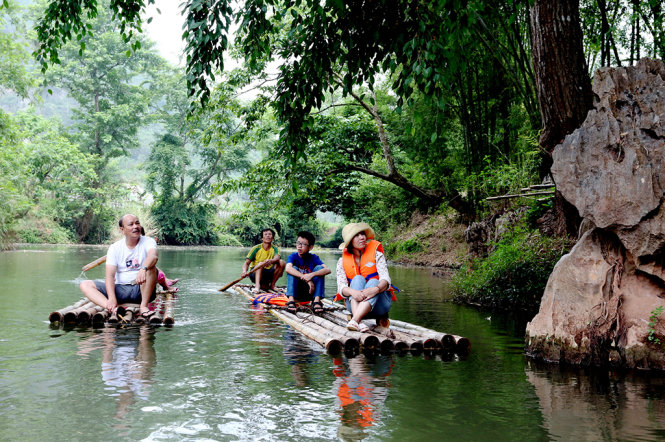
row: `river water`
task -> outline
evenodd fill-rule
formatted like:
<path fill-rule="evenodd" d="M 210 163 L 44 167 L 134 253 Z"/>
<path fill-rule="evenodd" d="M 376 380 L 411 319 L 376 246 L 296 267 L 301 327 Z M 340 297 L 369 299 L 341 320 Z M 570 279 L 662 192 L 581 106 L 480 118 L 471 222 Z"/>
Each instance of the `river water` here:
<path fill-rule="evenodd" d="M 485 312 L 451 303 L 446 280 L 432 276 L 429 270 L 391 266 L 391 277 L 402 291 L 391 312 L 391 317 L 470 338 L 472 345 L 470 355 L 449 360 L 410 355 L 334 357 L 269 314 L 252 308 L 243 296 L 216 290 L 238 276 L 246 250 L 230 248 L 160 248 L 159 266 L 172 278 L 180 278 L 175 327 L 80 328 L 66 329 L 50 327 L 47 314 L 79 300 L 80 267 L 106 253 L 103 246 L 31 246 L 0 254 L 0 440 L 104 440 L 494 440 L 665 440 L 665 378 L 662 374 L 571 369 L 532 363 L 523 356 L 524 321 L 511 315 Z M 334 268 L 338 256 L 334 252 L 318 251 L 327 266 Z M 102 266 L 87 272 L 86 278 L 103 278 Z M 327 278 L 327 295 L 336 291 L 332 274 Z"/>

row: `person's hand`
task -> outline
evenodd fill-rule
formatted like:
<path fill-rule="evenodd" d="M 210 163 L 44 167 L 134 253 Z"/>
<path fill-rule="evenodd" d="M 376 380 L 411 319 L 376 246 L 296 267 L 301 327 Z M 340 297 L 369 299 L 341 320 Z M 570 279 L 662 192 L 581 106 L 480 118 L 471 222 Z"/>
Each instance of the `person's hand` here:
<path fill-rule="evenodd" d="M 306 282 L 311 282 L 311 281 L 314 276 L 312 273 L 308 273 L 306 274 L 302 274 L 301 279 Z"/>
<path fill-rule="evenodd" d="M 309 289 L 309 294 L 313 294 L 315 290 L 315 285 L 312 281 L 308 281 Z"/>
<path fill-rule="evenodd" d="M 360 291 L 364 297 L 364 299 L 368 299 L 373 297 L 377 295 L 379 291 L 378 287 L 369 287 L 371 288 L 366 288 Z"/>
<path fill-rule="evenodd" d="M 109 312 L 113 313 L 117 307 L 117 300 L 113 299 L 113 300 L 108 299 L 106 304 L 106 308 Z"/>
<path fill-rule="evenodd" d="M 143 284 L 146 280 L 146 278 L 147 270 L 142 268 L 139 271 L 136 278 L 136 283 L 139 285 Z"/>
<path fill-rule="evenodd" d="M 365 300 L 365 298 L 363 294 L 360 290 L 352 289 L 348 289 L 347 292 L 348 294 L 350 291 L 350 296 L 355 300 L 358 302 L 361 302 Z"/>
<path fill-rule="evenodd" d="M 244 278 L 248 276 L 248 271 L 243 271 L 241 275 L 241 278 Z"/>

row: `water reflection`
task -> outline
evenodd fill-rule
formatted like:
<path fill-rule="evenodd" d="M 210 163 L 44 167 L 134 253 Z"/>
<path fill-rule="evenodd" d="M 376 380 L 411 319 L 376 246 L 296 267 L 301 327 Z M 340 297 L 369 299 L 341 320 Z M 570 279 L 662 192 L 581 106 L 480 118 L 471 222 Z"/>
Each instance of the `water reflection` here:
<path fill-rule="evenodd" d="M 289 327 L 284 336 L 284 347 L 283 354 L 288 364 L 291 365 L 291 374 L 297 387 L 307 387 L 310 383 L 309 368 L 311 368 L 311 364 L 317 361 L 321 350 L 315 350 L 305 339 L 300 333 Z"/>
<path fill-rule="evenodd" d="M 388 379 L 394 363 L 392 357 L 383 355 L 370 356 L 361 354 L 353 358 L 333 358 L 334 366 L 333 373 L 336 378 L 334 382 L 334 390 L 336 394 L 336 406 L 339 412 L 340 420 L 337 435 L 341 440 L 360 440 L 366 438 L 368 428 L 376 424 L 379 417 L 379 409 L 387 398 L 389 384 Z"/>
<path fill-rule="evenodd" d="M 154 347 L 154 330 L 145 324 L 144 326 L 123 328 L 107 327 L 79 342 L 77 354 L 83 357 L 88 357 L 93 351 L 101 349 L 101 377 L 110 396 L 115 398 L 116 404 L 116 412 L 114 417 L 117 422 L 114 428 L 121 429 L 126 427 L 121 423 L 127 416 L 137 399 L 148 400 L 156 358 Z"/>
<path fill-rule="evenodd" d="M 665 377 L 662 373 L 649 373 L 643 372 L 627 373 L 609 372 L 604 370 L 557 366 L 542 364 L 531 361 L 526 366 L 527 379 L 534 387 L 544 419 L 544 424 L 552 438 L 560 440 L 663 440 L 665 436 Z"/>

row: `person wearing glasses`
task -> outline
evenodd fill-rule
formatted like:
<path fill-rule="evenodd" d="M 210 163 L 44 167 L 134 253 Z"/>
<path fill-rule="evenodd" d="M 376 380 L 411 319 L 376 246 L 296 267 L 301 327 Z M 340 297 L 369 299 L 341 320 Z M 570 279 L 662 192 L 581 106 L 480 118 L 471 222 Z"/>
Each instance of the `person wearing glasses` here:
<path fill-rule="evenodd" d="M 310 253 L 315 243 L 315 238 L 313 234 L 307 231 L 298 232 L 296 246 L 297 252 L 293 253 L 288 257 L 285 270 L 287 274 L 287 293 L 288 301 L 286 305 L 287 312 L 295 314 L 297 310 L 295 301 L 307 301 L 312 300 L 311 306 L 312 310 L 315 314 L 319 314 L 323 312 L 323 306 L 321 301 L 324 297 L 325 287 L 324 277 L 332 272 L 321 260 L 317 255 Z"/>

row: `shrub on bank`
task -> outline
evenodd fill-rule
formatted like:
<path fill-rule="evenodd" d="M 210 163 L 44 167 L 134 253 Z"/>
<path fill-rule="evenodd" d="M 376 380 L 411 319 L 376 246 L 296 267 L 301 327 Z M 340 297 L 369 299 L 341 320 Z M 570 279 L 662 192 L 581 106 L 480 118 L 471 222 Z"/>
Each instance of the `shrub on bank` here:
<path fill-rule="evenodd" d="M 460 269 L 453 279 L 453 289 L 454 299 L 459 302 L 474 303 L 493 308 L 537 312 L 548 279 L 556 263 L 568 250 L 569 245 L 565 239 L 544 237 L 537 232 L 520 225 L 503 235 L 487 258 L 474 260 Z"/>
<path fill-rule="evenodd" d="M 18 221 L 14 230 L 14 234 L 17 242 L 30 243 L 35 244 L 39 243 L 58 244 L 69 244 L 74 242 L 73 233 L 59 225 L 53 220 L 46 218 L 37 218 L 27 217 Z"/>

